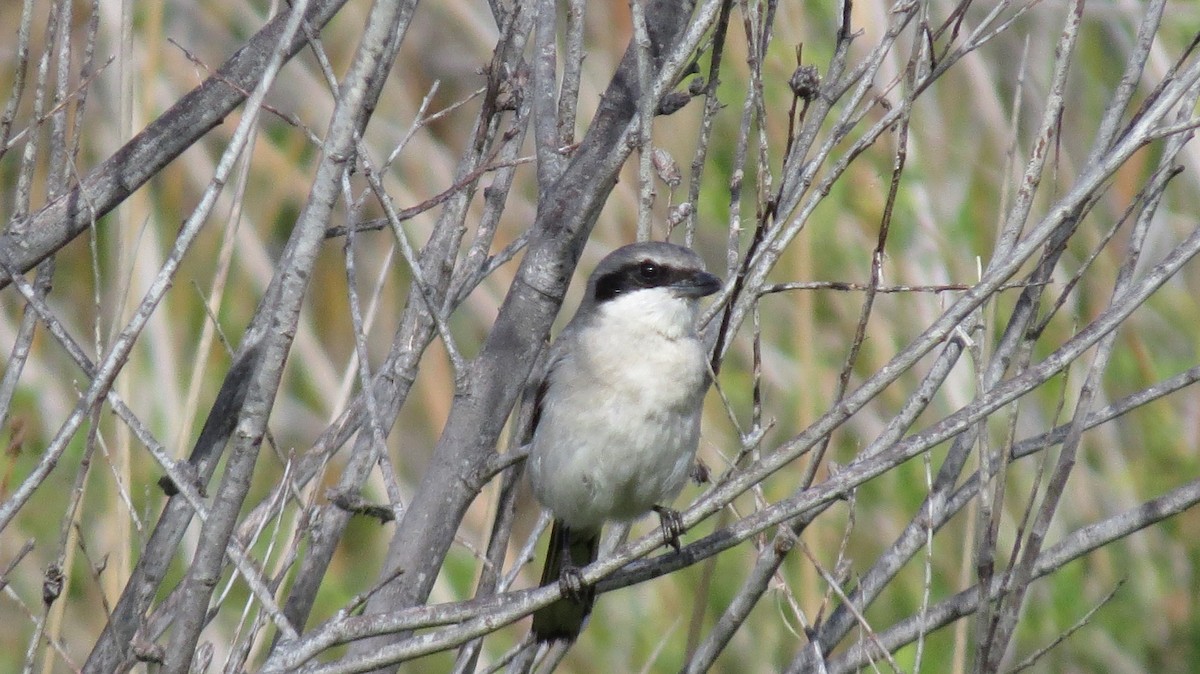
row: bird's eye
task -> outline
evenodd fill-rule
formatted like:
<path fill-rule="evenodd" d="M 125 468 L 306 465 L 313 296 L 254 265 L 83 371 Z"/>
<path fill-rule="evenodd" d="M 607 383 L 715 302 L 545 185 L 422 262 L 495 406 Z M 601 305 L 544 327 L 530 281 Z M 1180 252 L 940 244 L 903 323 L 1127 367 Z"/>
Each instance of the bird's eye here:
<path fill-rule="evenodd" d="M 661 267 L 650 261 L 642 261 L 639 266 L 639 274 L 642 279 L 646 281 L 656 281 L 661 275 Z"/>

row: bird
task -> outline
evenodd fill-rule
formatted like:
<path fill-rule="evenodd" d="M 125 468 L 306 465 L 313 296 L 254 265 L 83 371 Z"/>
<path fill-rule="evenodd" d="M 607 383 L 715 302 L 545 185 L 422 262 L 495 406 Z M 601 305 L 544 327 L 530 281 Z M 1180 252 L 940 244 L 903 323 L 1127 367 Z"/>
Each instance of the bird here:
<path fill-rule="evenodd" d="M 657 511 L 666 540 L 677 549 L 681 523 L 679 513 L 669 508 L 692 472 L 699 440 L 702 403 L 711 378 L 706 348 L 697 330 L 700 299 L 718 292 L 723 283 L 706 269 L 702 258 L 689 248 L 665 242 L 641 242 L 620 247 L 603 258 L 589 278 L 586 293 L 576 313 L 549 348 L 543 375 L 535 385 L 528 473 L 534 496 L 554 518 L 541 585 L 559 583 L 564 596 L 534 613 L 532 630 L 538 642 L 572 641 L 579 635 L 595 601 L 594 588 L 583 585 L 580 569 L 596 559 L 603 526 L 608 522 L 628 522 Z"/>

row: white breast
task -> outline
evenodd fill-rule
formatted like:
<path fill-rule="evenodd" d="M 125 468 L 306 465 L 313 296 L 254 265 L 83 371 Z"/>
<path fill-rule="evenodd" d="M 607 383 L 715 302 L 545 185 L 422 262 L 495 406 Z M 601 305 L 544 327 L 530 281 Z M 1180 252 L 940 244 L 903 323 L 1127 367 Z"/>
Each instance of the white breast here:
<path fill-rule="evenodd" d="M 698 442 L 701 403 L 708 382 L 705 350 L 694 332 L 695 302 L 672 297 L 667 290 L 641 290 L 602 304 L 587 325 L 564 337 L 571 342 L 556 345 L 559 356 L 551 372 L 528 468 L 536 496 L 553 514 L 574 528 L 598 528 L 606 519 L 627 520 L 643 515 L 655 505 L 669 505 L 687 480 Z"/>

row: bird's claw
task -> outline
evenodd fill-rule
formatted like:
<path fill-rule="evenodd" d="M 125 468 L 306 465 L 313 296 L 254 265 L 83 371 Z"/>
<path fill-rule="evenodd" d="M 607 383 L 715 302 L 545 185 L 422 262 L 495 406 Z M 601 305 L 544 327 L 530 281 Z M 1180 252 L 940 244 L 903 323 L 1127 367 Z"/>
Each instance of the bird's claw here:
<path fill-rule="evenodd" d="M 577 567 L 571 566 L 564 566 L 561 570 L 559 581 L 559 586 L 563 596 L 576 601 L 580 601 L 584 600 L 586 587 L 581 570 Z"/>
<path fill-rule="evenodd" d="M 680 551 L 681 547 L 679 538 L 684 529 L 682 518 L 679 512 L 673 509 L 662 506 L 656 506 L 652 509 L 658 514 L 660 521 L 660 527 L 666 543 L 672 547 L 676 552 Z"/>

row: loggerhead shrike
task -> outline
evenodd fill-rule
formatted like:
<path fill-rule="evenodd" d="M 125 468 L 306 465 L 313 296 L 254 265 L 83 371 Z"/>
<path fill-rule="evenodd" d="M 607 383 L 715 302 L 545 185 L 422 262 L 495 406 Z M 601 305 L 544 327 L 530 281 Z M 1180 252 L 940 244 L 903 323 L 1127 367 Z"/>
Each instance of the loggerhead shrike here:
<path fill-rule="evenodd" d="M 625 246 L 604 257 L 589 279 L 586 295 L 577 312 L 549 350 L 546 369 L 536 393 L 532 447 L 528 467 L 534 494 L 555 518 L 541 584 L 560 582 L 566 596 L 534 614 L 533 631 L 539 641 L 576 638 L 594 602 L 594 588 L 582 586 L 579 569 L 597 559 L 602 525 L 607 521 L 631 521 L 653 510 L 660 514 L 663 530 L 678 548 L 679 515 L 668 507 L 688 480 L 698 445 L 702 402 L 710 381 L 706 350 L 696 331 L 699 298 L 718 292 L 721 280 L 706 271 L 702 259 L 689 248 L 662 242 L 645 242 Z"/>

